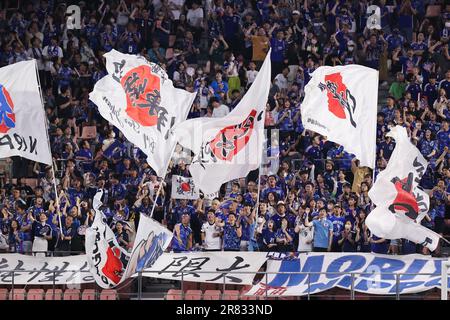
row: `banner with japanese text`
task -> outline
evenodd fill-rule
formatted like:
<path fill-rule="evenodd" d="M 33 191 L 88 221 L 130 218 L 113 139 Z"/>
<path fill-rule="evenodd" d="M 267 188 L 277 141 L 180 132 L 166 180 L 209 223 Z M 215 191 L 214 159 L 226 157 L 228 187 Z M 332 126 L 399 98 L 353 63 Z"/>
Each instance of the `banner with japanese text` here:
<path fill-rule="evenodd" d="M 267 263 L 267 283 L 265 277 L 250 289 L 247 295 L 276 296 L 300 296 L 319 293 L 334 288 L 338 288 L 351 290 L 352 282 L 355 291 L 363 293 L 382 295 L 408 294 L 421 292 L 440 287 L 441 279 L 441 264 L 445 260 L 417 254 L 398 256 L 392 256 L 367 253 L 310 253 L 306 254 L 300 254 L 296 257 L 278 259 L 270 258 Z"/>
<path fill-rule="evenodd" d="M 201 282 L 208 283 L 219 283 L 249 285 L 253 284 L 254 275 L 266 261 L 266 253 L 262 252 L 193 252 L 189 253 L 165 253 L 157 260 L 151 268 L 146 269 L 142 276 L 165 279 Z"/>

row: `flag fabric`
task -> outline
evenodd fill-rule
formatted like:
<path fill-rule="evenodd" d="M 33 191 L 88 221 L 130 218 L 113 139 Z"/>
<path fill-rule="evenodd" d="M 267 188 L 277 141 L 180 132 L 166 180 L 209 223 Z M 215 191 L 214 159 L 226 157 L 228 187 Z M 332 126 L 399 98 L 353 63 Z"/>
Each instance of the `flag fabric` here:
<path fill-rule="evenodd" d="M 194 200 L 199 198 L 199 191 L 197 187 L 195 187 L 193 179 L 188 177 L 185 177 L 177 175 L 172 175 L 172 181 L 171 198 L 176 199 L 185 199 Z"/>
<path fill-rule="evenodd" d="M 147 161 L 160 177 L 164 176 L 166 167 L 170 159 L 172 151 L 176 143 L 175 137 L 170 132 L 173 126 L 185 120 L 196 95 L 174 87 L 166 72 L 159 66 L 148 61 L 144 57 L 120 53 L 114 49 L 104 55 L 108 74 L 97 82 L 89 97 L 97 106 L 101 115 L 120 130 L 129 141 L 133 143 L 148 156 Z"/>
<path fill-rule="evenodd" d="M 18 156 L 49 165 L 53 164 L 49 145 L 45 113 L 41 98 L 37 75 L 36 60 L 29 60 L 13 64 L 0 68 L 0 158 L 4 158 L 14 156 Z"/>
<path fill-rule="evenodd" d="M 169 230 L 151 218 L 145 215 L 141 215 L 138 229 L 131 253 L 127 252 L 124 248 L 120 247 L 100 208 L 102 204 L 101 199 L 103 191 L 99 191 L 94 198 L 93 207 L 96 213 L 92 226 L 86 230 L 86 257 L 92 273 L 97 284 L 103 288 L 112 288 L 122 283 L 134 274 L 152 266 L 155 262 L 168 246 L 173 236 Z"/>
<path fill-rule="evenodd" d="M 393 151 L 388 164 L 384 170 L 379 173 L 375 183 L 369 192 L 369 197 L 377 207 L 367 216 L 366 223 L 370 231 L 379 237 L 390 239 L 398 239 L 403 238 L 425 246 L 434 252 L 440 239 L 438 234 L 420 224 L 429 208 L 429 195 L 419 188 L 419 183 L 426 170 L 428 163 L 417 148 L 411 143 L 405 127 L 395 126 L 386 134 L 396 140 L 396 145 Z"/>
<path fill-rule="evenodd" d="M 180 144 L 193 152 L 194 156 L 189 168 L 195 184 L 205 193 L 211 194 L 218 191 L 223 183 L 238 178 L 246 176 L 249 171 L 259 168 L 261 161 L 264 138 L 264 121 L 266 104 L 270 88 L 270 81 L 271 69 L 269 52 L 255 80 L 247 92 L 235 108 L 227 116 L 220 118 L 200 118 L 188 120 L 176 126 L 174 132 Z"/>
<path fill-rule="evenodd" d="M 360 166 L 375 167 L 376 147 L 376 128 L 378 84 L 378 71 L 370 68 L 358 65 L 335 66 L 323 66 L 314 71 L 310 80 L 305 87 L 305 97 L 301 107 L 302 121 L 305 129 L 313 131 L 327 137 L 327 139 L 343 146 L 346 151 L 355 155 L 360 161 Z"/>
<path fill-rule="evenodd" d="M 102 204 L 101 199 L 103 192 L 99 190 L 96 194 L 93 200 L 93 208 L 96 212 L 92 226 L 86 230 L 85 239 L 86 257 L 92 274 L 97 284 L 103 288 L 112 288 L 121 283 L 123 274 L 128 263 L 129 253 L 119 245 L 113 232 L 107 223 L 107 220 L 100 208 Z"/>

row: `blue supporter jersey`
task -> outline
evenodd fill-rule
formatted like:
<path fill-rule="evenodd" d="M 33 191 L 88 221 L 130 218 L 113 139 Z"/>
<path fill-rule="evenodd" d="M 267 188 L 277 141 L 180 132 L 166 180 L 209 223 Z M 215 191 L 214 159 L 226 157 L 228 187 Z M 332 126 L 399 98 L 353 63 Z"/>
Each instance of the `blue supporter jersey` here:
<path fill-rule="evenodd" d="M 271 55 L 271 61 L 281 63 L 279 62 L 283 62 L 285 55 L 286 50 L 287 48 L 287 44 L 285 40 L 278 40 L 277 38 L 273 38 L 270 40 L 271 48 L 272 48 Z"/>
<path fill-rule="evenodd" d="M 436 82 L 434 85 L 430 83 L 426 83 L 428 84 L 425 84 L 423 92 L 424 95 L 427 99 L 428 106 L 432 107 L 435 101 L 438 97 L 438 85 Z"/>
<path fill-rule="evenodd" d="M 33 224 L 34 233 L 34 237 L 39 237 L 50 236 L 52 233 L 52 228 L 50 224 L 46 223 L 43 224 L 39 222 L 35 221 Z"/>
<path fill-rule="evenodd" d="M 236 227 L 235 226 L 231 226 L 228 222 L 226 222 L 224 227 L 223 228 L 223 244 L 224 250 L 239 250 L 240 248 L 240 244 L 241 240 L 238 236 L 237 234 Z"/>
<path fill-rule="evenodd" d="M 329 244 L 329 238 L 330 234 L 333 230 L 333 225 L 331 221 L 327 219 L 322 219 L 324 220 L 314 220 L 312 221 L 314 228 L 314 247 L 319 248 L 328 248 Z"/>
<path fill-rule="evenodd" d="M 188 226 L 184 226 L 183 224 L 179 223 L 180 230 L 180 234 L 181 244 L 180 242 L 174 232 L 174 236 L 172 242 L 172 249 L 175 251 L 187 251 L 188 241 L 189 241 L 189 237 L 192 233 L 192 229 Z"/>
<path fill-rule="evenodd" d="M 420 93 L 422 92 L 420 84 L 416 83 L 412 83 L 408 85 L 405 90 L 411 93 L 411 99 L 415 101 L 417 101 Z"/>
<path fill-rule="evenodd" d="M 437 134 L 437 139 L 440 153 L 442 153 L 443 152 L 445 147 L 448 146 L 446 147 L 450 148 L 450 130 L 444 131 L 445 130 L 440 130 Z"/>
<path fill-rule="evenodd" d="M 338 216 L 331 215 L 331 216 L 327 218 L 332 222 L 333 228 L 333 242 L 337 243 L 340 234 L 341 232 L 344 228 L 345 222 L 345 218 L 341 216 L 338 217 Z"/>

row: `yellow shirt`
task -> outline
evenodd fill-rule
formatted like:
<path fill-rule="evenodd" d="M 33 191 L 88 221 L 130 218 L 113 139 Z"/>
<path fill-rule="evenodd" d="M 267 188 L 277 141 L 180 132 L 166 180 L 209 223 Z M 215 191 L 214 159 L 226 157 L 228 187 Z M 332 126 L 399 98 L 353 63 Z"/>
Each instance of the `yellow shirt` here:
<path fill-rule="evenodd" d="M 269 43 L 269 38 L 265 36 L 253 36 L 251 37 L 252 43 L 252 49 L 253 47 L 252 57 L 253 61 L 264 61 L 267 51 L 268 53 Z"/>

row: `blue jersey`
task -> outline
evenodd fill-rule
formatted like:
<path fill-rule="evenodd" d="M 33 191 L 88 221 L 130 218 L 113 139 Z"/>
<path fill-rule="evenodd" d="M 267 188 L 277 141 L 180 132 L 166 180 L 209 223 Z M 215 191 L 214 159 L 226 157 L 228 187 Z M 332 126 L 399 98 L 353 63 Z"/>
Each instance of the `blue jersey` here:
<path fill-rule="evenodd" d="M 223 242 L 224 250 L 239 250 L 240 248 L 240 243 L 241 239 L 237 236 L 236 226 L 232 226 L 227 222 L 224 227 L 223 230 Z"/>
<path fill-rule="evenodd" d="M 424 139 L 419 142 L 419 149 L 424 157 L 425 157 L 432 153 L 433 150 L 438 150 L 438 144 L 436 140 L 428 140 Z M 437 155 L 433 156 L 436 157 L 436 156 Z"/>
<path fill-rule="evenodd" d="M 263 243 L 266 245 L 272 244 L 276 243 L 276 233 L 273 231 L 268 230 L 270 229 L 263 229 L 262 231 L 262 235 Z"/>
<path fill-rule="evenodd" d="M 411 99 L 415 101 L 417 101 L 419 96 L 420 93 L 421 95 L 421 88 L 420 84 L 416 83 L 412 83 L 408 85 L 405 90 L 411 93 Z"/>
<path fill-rule="evenodd" d="M 50 236 L 52 233 L 52 228 L 49 224 L 45 223 L 43 224 L 39 222 L 35 221 L 33 224 L 34 233 L 34 237 L 39 237 L 41 238 L 45 236 Z"/>
<path fill-rule="evenodd" d="M 423 93 L 426 98 L 427 98 L 427 102 L 429 106 L 433 106 L 434 103 L 438 97 L 438 85 L 436 82 L 434 85 L 430 83 L 427 83 L 424 87 Z"/>
<path fill-rule="evenodd" d="M 271 52 L 271 61 L 276 62 L 283 62 L 285 55 L 285 53 L 287 48 L 287 44 L 285 40 L 279 40 L 275 38 L 272 38 L 270 42 L 271 44 L 272 51 Z"/>
<path fill-rule="evenodd" d="M 181 244 L 180 242 L 174 232 L 174 236 L 172 242 L 172 249 L 176 251 L 187 251 L 188 244 L 189 238 L 192 233 L 192 229 L 188 226 L 184 226 L 183 224 L 179 223 L 180 230 L 180 234 Z"/>
<path fill-rule="evenodd" d="M 21 216 L 16 217 L 20 228 L 23 228 L 27 226 L 31 226 L 32 224 L 31 220 L 28 218 L 27 214 L 25 214 Z M 22 231 L 22 240 L 25 241 L 31 241 L 32 239 L 32 230 L 31 228 L 27 231 Z"/>
<path fill-rule="evenodd" d="M 324 220 L 314 220 L 312 221 L 314 228 L 314 247 L 319 248 L 328 248 L 329 244 L 329 240 L 330 234 L 333 230 L 333 225 L 331 221 L 327 219 L 322 219 Z"/>
<path fill-rule="evenodd" d="M 327 218 L 332 222 L 333 228 L 333 242 L 337 242 L 338 240 L 338 238 L 341 232 L 344 228 L 345 223 L 345 219 L 344 217 L 331 215 L 331 216 Z"/>

